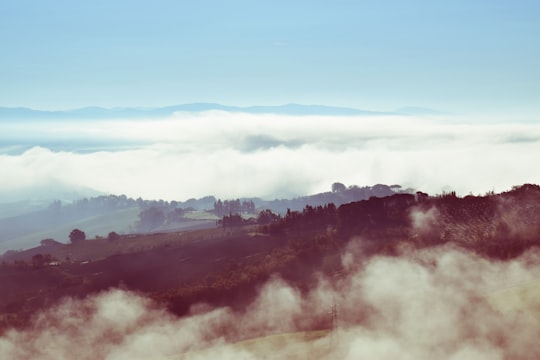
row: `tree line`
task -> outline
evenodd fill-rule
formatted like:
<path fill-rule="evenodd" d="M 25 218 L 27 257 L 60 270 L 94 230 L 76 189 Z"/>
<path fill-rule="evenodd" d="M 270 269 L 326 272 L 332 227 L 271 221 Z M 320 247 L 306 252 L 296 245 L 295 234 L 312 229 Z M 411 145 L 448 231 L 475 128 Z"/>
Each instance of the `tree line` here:
<path fill-rule="evenodd" d="M 241 201 L 240 199 L 230 200 L 224 200 L 218 199 L 214 204 L 213 213 L 219 217 L 222 217 L 227 215 L 248 214 L 256 214 L 256 208 L 255 203 L 251 200 L 245 200 Z"/>

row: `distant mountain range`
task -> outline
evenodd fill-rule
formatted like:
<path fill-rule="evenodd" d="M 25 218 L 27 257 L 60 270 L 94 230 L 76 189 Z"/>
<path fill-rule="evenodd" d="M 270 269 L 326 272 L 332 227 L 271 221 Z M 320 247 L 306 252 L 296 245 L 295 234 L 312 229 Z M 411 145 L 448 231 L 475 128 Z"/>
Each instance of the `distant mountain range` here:
<path fill-rule="evenodd" d="M 275 106 L 254 106 L 244 107 L 230 106 L 213 103 L 192 103 L 155 108 L 112 108 L 90 107 L 61 111 L 50 111 L 38 110 L 22 107 L 0 107 L 0 120 L 17 120 L 48 119 L 61 120 L 84 119 L 122 119 L 145 118 L 160 118 L 170 116 L 177 112 L 191 112 L 218 111 L 237 112 L 255 114 L 308 115 L 360 116 L 375 115 L 433 115 L 442 113 L 430 109 L 415 107 L 407 107 L 391 112 L 384 112 L 364 110 L 352 108 L 317 105 L 288 104 Z"/>

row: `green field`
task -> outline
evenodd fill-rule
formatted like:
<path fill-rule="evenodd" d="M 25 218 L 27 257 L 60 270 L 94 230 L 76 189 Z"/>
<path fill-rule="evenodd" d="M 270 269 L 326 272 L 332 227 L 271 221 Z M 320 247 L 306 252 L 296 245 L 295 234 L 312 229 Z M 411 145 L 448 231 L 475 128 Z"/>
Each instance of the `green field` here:
<path fill-rule="evenodd" d="M 133 224 L 138 220 L 139 208 L 135 206 L 134 208 L 124 209 L 103 215 L 89 217 L 64 225 L 38 232 L 31 233 L 26 235 L 10 239 L 0 243 L 0 251 L 15 250 L 20 249 L 31 248 L 39 245 L 41 239 L 51 238 L 64 243 L 69 242 L 69 234 L 74 228 L 78 228 L 84 231 L 89 239 L 98 236 L 107 236 L 109 232 L 114 231 L 121 233 L 129 233 Z"/>

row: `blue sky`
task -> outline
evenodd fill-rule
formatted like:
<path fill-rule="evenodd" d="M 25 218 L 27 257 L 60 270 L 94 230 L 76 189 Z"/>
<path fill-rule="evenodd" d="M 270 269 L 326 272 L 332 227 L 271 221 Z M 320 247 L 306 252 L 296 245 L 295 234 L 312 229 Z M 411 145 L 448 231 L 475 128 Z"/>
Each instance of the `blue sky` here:
<path fill-rule="evenodd" d="M 456 113 L 489 115 L 494 113 L 518 117 L 536 117 L 540 111 L 540 4 L 535 1 L 468 0 L 464 1 L 236 1 L 99 1 L 84 2 L 41 0 L 1 0 L 0 8 L 0 106 L 22 106 L 43 109 L 63 109 L 87 106 L 156 106 L 194 102 L 216 102 L 233 105 L 300 103 L 337 105 L 376 110 L 390 110 L 404 106 L 423 106 Z"/>
<path fill-rule="evenodd" d="M 106 193 L 180 200 L 212 194 L 225 198 L 245 196 L 284 197 L 327 191 L 334 180 L 364 186 L 378 183 L 399 184 L 436 194 L 453 188 L 461 194 L 508 190 L 512 185 L 540 182 L 540 169 L 531 165 L 531 158 L 540 148 L 540 1 L 459 0 L 451 1 L 239 1 L 106 1 L 0 0 L 0 107 L 28 107 L 53 111 L 90 106 L 115 107 L 152 107 L 197 102 L 213 102 L 238 106 L 296 103 L 341 106 L 386 112 L 408 106 L 427 107 L 447 113 L 439 116 L 363 116 L 345 117 L 223 113 L 175 114 L 167 119 L 72 122 L 0 122 L 0 167 L 5 175 L 0 178 L 0 196 L 28 197 L 29 189 L 43 184 L 58 184 L 87 188 Z"/>

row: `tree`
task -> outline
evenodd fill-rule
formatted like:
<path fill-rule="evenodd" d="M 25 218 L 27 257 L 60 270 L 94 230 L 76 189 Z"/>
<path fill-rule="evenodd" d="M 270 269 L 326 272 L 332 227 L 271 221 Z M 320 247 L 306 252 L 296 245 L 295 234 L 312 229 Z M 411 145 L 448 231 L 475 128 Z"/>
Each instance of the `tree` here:
<path fill-rule="evenodd" d="M 153 206 L 140 212 L 139 216 L 140 220 L 138 226 L 139 226 L 139 230 L 144 231 L 148 231 L 156 228 L 164 224 L 166 218 L 162 208 Z"/>
<path fill-rule="evenodd" d="M 214 213 L 218 216 L 222 217 L 223 215 L 223 203 L 220 198 L 217 202 L 214 202 Z"/>
<path fill-rule="evenodd" d="M 337 192 L 344 192 L 346 190 L 346 186 L 342 183 L 338 182 L 336 182 L 332 184 L 332 192 L 336 193 Z"/>
<path fill-rule="evenodd" d="M 70 238 L 71 243 L 74 243 L 86 240 L 86 234 L 82 231 L 78 229 L 73 229 L 69 235 L 69 240 Z"/>
<path fill-rule="evenodd" d="M 221 222 L 224 228 L 231 227 L 238 227 L 243 225 L 244 221 L 240 215 L 236 214 L 234 215 L 224 216 Z"/>
<path fill-rule="evenodd" d="M 246 201 L 248 200 L 244 200 L 242 203 L 242 212 L 245 213 L 251 214 L 255 214 L 255 205 L 253 201 L 252 200 Z"/>
<path fill-rule="evenodd" d="M 260 211 L 260 212 L 257 219 L 257 223 L 260 225 L 267 225 L 272 223 L 276 223 L 280 220 L 280 216 L 274 213 L 269 209 L 264 209 L 266 210 Z"/>
<path fill-rule="evenodd" d="M 113 231 L 109 233 L 107 239 L 110 241 L 114 241 L 119 239 L 120 237 L 121 236 L 117 233 Z"/>

